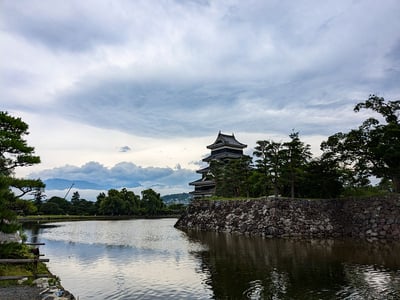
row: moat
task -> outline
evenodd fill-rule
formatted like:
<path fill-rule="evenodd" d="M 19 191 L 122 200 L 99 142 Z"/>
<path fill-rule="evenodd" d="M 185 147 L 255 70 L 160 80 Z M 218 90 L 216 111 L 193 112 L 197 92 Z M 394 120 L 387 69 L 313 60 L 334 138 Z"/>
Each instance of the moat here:
<path fill-rule="evenodd" d="M 47 243 L 40 248 L 50 260 L 49 267 L 52 272 L 61 278 L 63 286 L 81 299 L 400 299 L 400 242 L 386 242 L 382 241 L 370 242 L 353 239 L 269 239 L 224 233 L 200 232 L 183 232 L 173 227 L 177 219 L 154 219 L 149 220 L 99 221 L 87 221 L 52 223 L 40 228 L 26 228 L 29 240 Z"/>

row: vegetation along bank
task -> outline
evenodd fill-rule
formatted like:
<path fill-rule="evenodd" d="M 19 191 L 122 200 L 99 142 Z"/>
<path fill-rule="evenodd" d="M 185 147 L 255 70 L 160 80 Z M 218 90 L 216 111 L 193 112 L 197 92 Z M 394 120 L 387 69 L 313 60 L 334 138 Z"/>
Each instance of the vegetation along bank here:
<path fill-rule="evenodd" d="M 400 195 L 395 193 L 390 195 L 365 198 L 331 199 L 323 200 L 292 199 L 279 197 L 275 198 L 262 198 L 246 200 L 223 200 L 219 201 L 199 200 L 193 201 L 185 213 L 177 222 L 175 226 L 180 229 L 187 230 L 197 230 L 225 232 L 268 237 L 293 237 L 310 238 L 319 237 L 323 238 L 342 237 L 393 239 L 400 240 Z"/>

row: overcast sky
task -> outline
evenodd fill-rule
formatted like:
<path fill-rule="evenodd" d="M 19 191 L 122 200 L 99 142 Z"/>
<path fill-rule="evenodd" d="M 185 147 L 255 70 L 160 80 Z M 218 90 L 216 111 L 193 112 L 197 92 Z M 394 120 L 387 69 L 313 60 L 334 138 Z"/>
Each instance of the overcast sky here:
<path fill-rule="evenodd" d="M 400 4 L 399 0 L 269 1 L 192 1 L 54 0 L 0 0 L 0 73 L 1 109 L 21 118 L 31 127 L 28 141 L 43 161 L 40 165 L 18 170 L 17 175 L 44 179 L 64 179 L 64 191 L 46 190 L 48 195 L 63 194 L 71 182 L 77 182 L 74 188 L 93 200 L 100 190 L 123 187 L 141 189 L 152 187 L 162 194 L 191 191 L 187 183 L 200 177 L 194 171 L 208 151 L 205 147 L 214 141 L 219 131 L 234 134 L 239 141 L 248 145 L 246 152 L 251 154 L 257 140 L 271 139 L 284 142 L 291 130 L 299 131 L 301 139 L 310 144 L 317 156 L 320 143 L 330 135 L 358 126 L 365 117 L 365 113 L 355 114 L 352 110 L 355 104 L 368 98 L 369 94 L 376 94 L 388 100 L 400 100 Z"/>

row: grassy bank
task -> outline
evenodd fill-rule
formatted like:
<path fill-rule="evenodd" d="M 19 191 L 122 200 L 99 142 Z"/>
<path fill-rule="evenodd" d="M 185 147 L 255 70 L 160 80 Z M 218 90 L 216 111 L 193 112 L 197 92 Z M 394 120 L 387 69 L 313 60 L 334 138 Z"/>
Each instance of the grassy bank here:
<path fill-rule="evenodd" d="M 23 282 L 24 285 L 31 285 L 35 277 L 35 273 L 33 263 L 26 263 L 24 264 L 0 264 L 0 277 L 7 276 L 19 276 L 28 278 L 29 279 Z M 46 275 L 49 277 L 54 277 L 49 271 L 45 263 L 39 262 L 37 268 L 37 274 L 40 274 L 41 276 Z M 18 279 L 11 279 L 7 280 L 0 280 L 0 287 L 5 287 L 18 285 Z"/>
<path fill-rule="evenodd" d="M 42 275 L 46 275 L 52 278 L 52 275 L 49 271 L 45 263 L 41 262 L 37 262 L 37 265 L 32 262 L 29 263 L 0 263 L 0 277 L 12 276 L 23 276 L 29 279 L 23 283 L 28 285 L 32 283 L 32 282 L 38 274 Z M 0 257 L 3 259 L 34 259 L 35 257 L 31 251 L 32 247 L 23 244 L 17 243 L 7 243 L 0 245 Z M 17 285 L 18 279 L 10 279 L 6 280 L 0 280 L 0 287 L 8 286 Z"/>
<path fill-rule="evenodd" d="M 133 218 L 130 216 L 131 217 L 125 216 L 93 216 L 71 215 L 32 215 L 30 216 L 20 216 L 18 217 L 18 221 L 22 223 L 32 223 L 30 222 L 39 223 L 47 222 L 68 221 L 72 221 L 95 220 L 117 220 Z"/>

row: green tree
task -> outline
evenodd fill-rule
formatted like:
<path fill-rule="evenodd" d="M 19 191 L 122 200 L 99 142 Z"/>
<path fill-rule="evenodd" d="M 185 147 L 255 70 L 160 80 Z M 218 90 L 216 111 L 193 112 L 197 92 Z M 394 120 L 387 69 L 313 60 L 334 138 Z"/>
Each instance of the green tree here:
<path fill-rule="evenodd" d="M 119 191 L 115 189 L 111 189 L 107 192 L 107 196 L 102 193 L 98 196 L 99 206 L 99 210 L 101 214 L 108 215 L 125 215 L 126 207 L 126 206 L 121 196 Z"/>
<path fill-rule="evenodd" d="M 34 155 L 34 148 L 29 146 L 24 138 L 25 135 L 29 134 L 28 129 L 28 125 L 19 118 L 12 117 L 6 112 L 1 111 L 0 114 L 0 231 L 9 232 L 15 231 L 18 227 L 15 223 L 15 215 L 10 208 L 15 201 L 19 198 L 38 189 L 43 188 L 44 184 L 39 180 L 15 178 L 14 174 L 15 168 L 29 166 L 40 163 L 40 157 Z M 12 189 L 20 191 L 18 195 L 15 195 Z"/>
<path fill-rule="evenodd" d="M 385 102 L 384 98 L 374 95 L 370 95 L 367 101 L 359 103 L 355 106 L 354 111 L 358 112 L 362 109 L 366 109 L 371 110 L 379 115 L 379 119 L 371 117 L 364 121 L 361 126 L 346 133 L 337 133 L 329 137 L 328 140 L 320 144 L 325 156 L 328 156 L 337 160 L 353 175 L 354 183 L 363 186 L 370 184 L 368 178 L 373 175 L 379 178 L 391 180 L 394 192 L 400 192 L 400 125 L 399 120 L 400 100 Z"/>
<path fill-rule="evenodd" d="M 69 214 L 71 211 L 71 203 L 62 197 L 54 196 L 52 197 L 42 204 L 41 208 L 41 212 L 45 214 L 65 214 Z M 51 211 L 50 213 L 49 212 L 49 206 Z"/>
<path fill-rule="evenodd" d="M 284 144 L 272 141 L 265 140 L 261 141 L 257 141 L 257 145 L 253 154 L 258 158 L 256 161 L 256 168 L 263 176 L 263 180 L 265 180 L 264 195 L 265 195 L 269 192 L 269 188 L 272 183 L 272 186 L 275 197 L 279 196 L 280 190 L 280 180 L 283 166 L 284 162 L 284 152 L 283 145 Z"/>
<path fill-rule="evenodd" d="M 258 159 L 255 160 L 257 173 L 253 174 L 252 179 L 251 177 L 253 186 L 256 185 L 261 185 L 260 194 L 267 195 L 270 189 L 271 183 L 269 175 L 268 147 L 270 142 L 264 140 L 260 140 L 255 143 L 257 144 L 252 154 Z M 254 175 L 257 174 L 258 176 Z"/>
<path fill-rule="evenodd" d="M 216 188 L 215 195 L 223 197 L 231 197 L 248 196 L 250 191 L 249 184 L 249 180 L 251 173 L 251 158 L 248 156 L 243 156 L 239 158 L 220 160 L 214 160 L 210 162 L 210 169 L 212 176 L 210 179 L 214 179 Z"/>
<path fill-rule="evenodd" d="M 70 214 L 81 215 L 95 215 L 97 211 L 96 205 L 95 203 L 91 201 L 87 201 L 86 199 L 82 199 L 78 191 L 74 192 L 71 198 L 71 205 L 69 211 Z"/>
<path fill-rule="evenodd" d="M 367 162 L 363 159 L 369 154 L 362 155 L 361 152 L 363 151 L 360 147 L 359 141 L 363 139 L 361 130 L 352 130 L 347 134 L 339 132 L 329 137 L 328 140 L 321 143 L 321 148 L 323 151 L 322 159 L 329 160 L 338 164 L 342 170 L 344 182 L 344 186 L 347 188 L 356 188 L 365 187 L 370 184 L 370 173 L 367 167 Z"/>
<path fill-rule="evenodd" d="M 71 201 L 71 205 L 69 213 L 75 215 L 85 215 L 85 212 L 82 211 L 80 195 L 78 191 L 76 191 L 72 194 Z"/>
<path fill-rule="evenodd" d="M 18 214 L 21 215 L 31 215 L 36 213 L 37 212 L 37 208 L 34 203 L 33 201 L 29 200 L 20 199 L 16 199 L 15 201 L 10 204 L 10 208 Z"/>
<path fill-rule="evenodd" d="M 252 162 L 252 157 L 244 155 L 237 159 L 233 159 L 231 162 L 232 166 L 231 167 L 233 180 L 235 189 L 234 188 L 235 195 L 233 195 L 237 197 L 241 196 L 249 197 L 250 192 L 249 181 L 251 176 L 252 168 L 251 164 Z"/>
<path fill-rule="evenodd" d="M 155 215 L 161 212 L 165 205 L 164 204 L 161 198 L 160 194 L 151 189 L 147 189 L 143 191 L 142 192 L 142 204 L 145 209 L 146 213 L 150 215 Z"/>
<path fill-rule="evenodd" d="M 217 160 L 211 160 L 209 166 L 209 171 L 206 176 L 207 181 L 208 180 L 213 180 L 215 184 L 215 195 L 218 196 L 223 196 L 228 194 L 227 189 L 227 185 L 228 185 L 225 180 L 224 165 L 225 164 L 221 161 Z"/>
<path fill-rule="evenodd" d="M 63 214 L 64 212 L 59 206 L 57 203 L 53 202 L 47 202 L 49 201 L 45 202 L 41 205 L 41 213 L 45 214 L 46 215 L 56 215 Z"/>
<path fill-rule="evenodd" d="M 283 168 L 282 176 L 285 183 L 289 185 L 290 191 L 290 195 L 292 199 L 296 196 L 295 189 L 301 182 L 304 177 L 305 168 L 312 156 L 310 149 L 310 145 L 306 144 L 300 140 L 298 132 L 292 132 L 289 136 L 291 141 L 287 142 L 283 144 L 284 150 L 284 154 L 285 162 Z"/>
<path fill-rule="evenodd" d="M 108 190 L 107 195 L 100 193 L 97 198 L 96 206 L 98 207 L 98 211 L 102 214 L 107 215 L 132 215 L 141 213 L 141 206 L 140 197 L 136 195 L 132 191 L 128 191 L 125 187 L 120 191 L 113 189 Z"/>
<path fill-rule="evenodd" d="M 75 203 L 79 203 L 80 199 L 80 195 L 78 191 L 75 191 L 72 196 L 71 198 L 71 202 L 72 204 Z"/>
<path fill-rule="evenodd" d="M 9 187 L 10 187 L 10 179 L 6 176 L 0 175 L 0 231 L 6 233 L 10 233 L 14 232 L 18 230 L 19 226 L 16 222 L 16 214 L 10 207 L 16 200 L 14 195 L 11 191 Z"/>
<path fill-rule="evenodd" d="M 91 201 L 89 201 L 85 199 L 81 199 L 80 202 L 80 211 L 85 215 L 96 215 L 97 211 L 97 209 L 95 203 Z"/>
<path fill-rule="evenodd" d="M 44 200 L 45 200 L 46 196 L 43 192 L 43 189 L 36 189 L 33 193 L 34 198 L 34 202 L 33 202 L 37 209 L 38 210 L 40 210 L 40 208 Z"/>
<path fill-rule="evenodd" d="M 11 116 L 6 112 L 0 112 L 0 170 L 2 175 L 12 175 L 16 167 L 30 166 L 41 162 L 39 156 L 33 156 L 34 148 L 27 145 L 26 141 L 23 138 L 23 136 L 29 134 L 28 130 L 29 126 L 20 119 L 22 118 L 16 118 Z"/>
<path fill-rule="evenodd" d="M 104 214 L 102 206 L 102 202 L 105 201 L 106 197 L 106 194 L 103 192 L 102 192 L 97 196 L 95 205 L 96 209 L 99 214 Z"/>
<path fill-rule="evenodd" d="M 125 214 L 128 215 L 140 214 L 140 207 L 141 203 L 140 200 L 140 196 L 136 195 L 133 191 L 129 191 L 125 188 L 123 188 L 120 193 L 122 198 L 125 203 L 126 210 Z"/>
<path fill-rule="evenodd" d="M 249 196 L 252 197 L 258 197 L 267 195 L 269 191 L 269 187 L 267 186 L 266 185 L 266 177 L 256 169 L 252 169 L 248 180 L 249 182 Z M 268 188 L 267 190 L 265 189 Z"/>
<path fill-rule="evenodd" d="M 340 196 L 343 191 L 343 173 L 341 169 L 336 162 L 320 158 L 310 161 L 305 167 L 305 171 L 303 179 L 303 183 L 298 188 L 299 192 L 303 197 L 320 198 L 334 198 Z"/>

